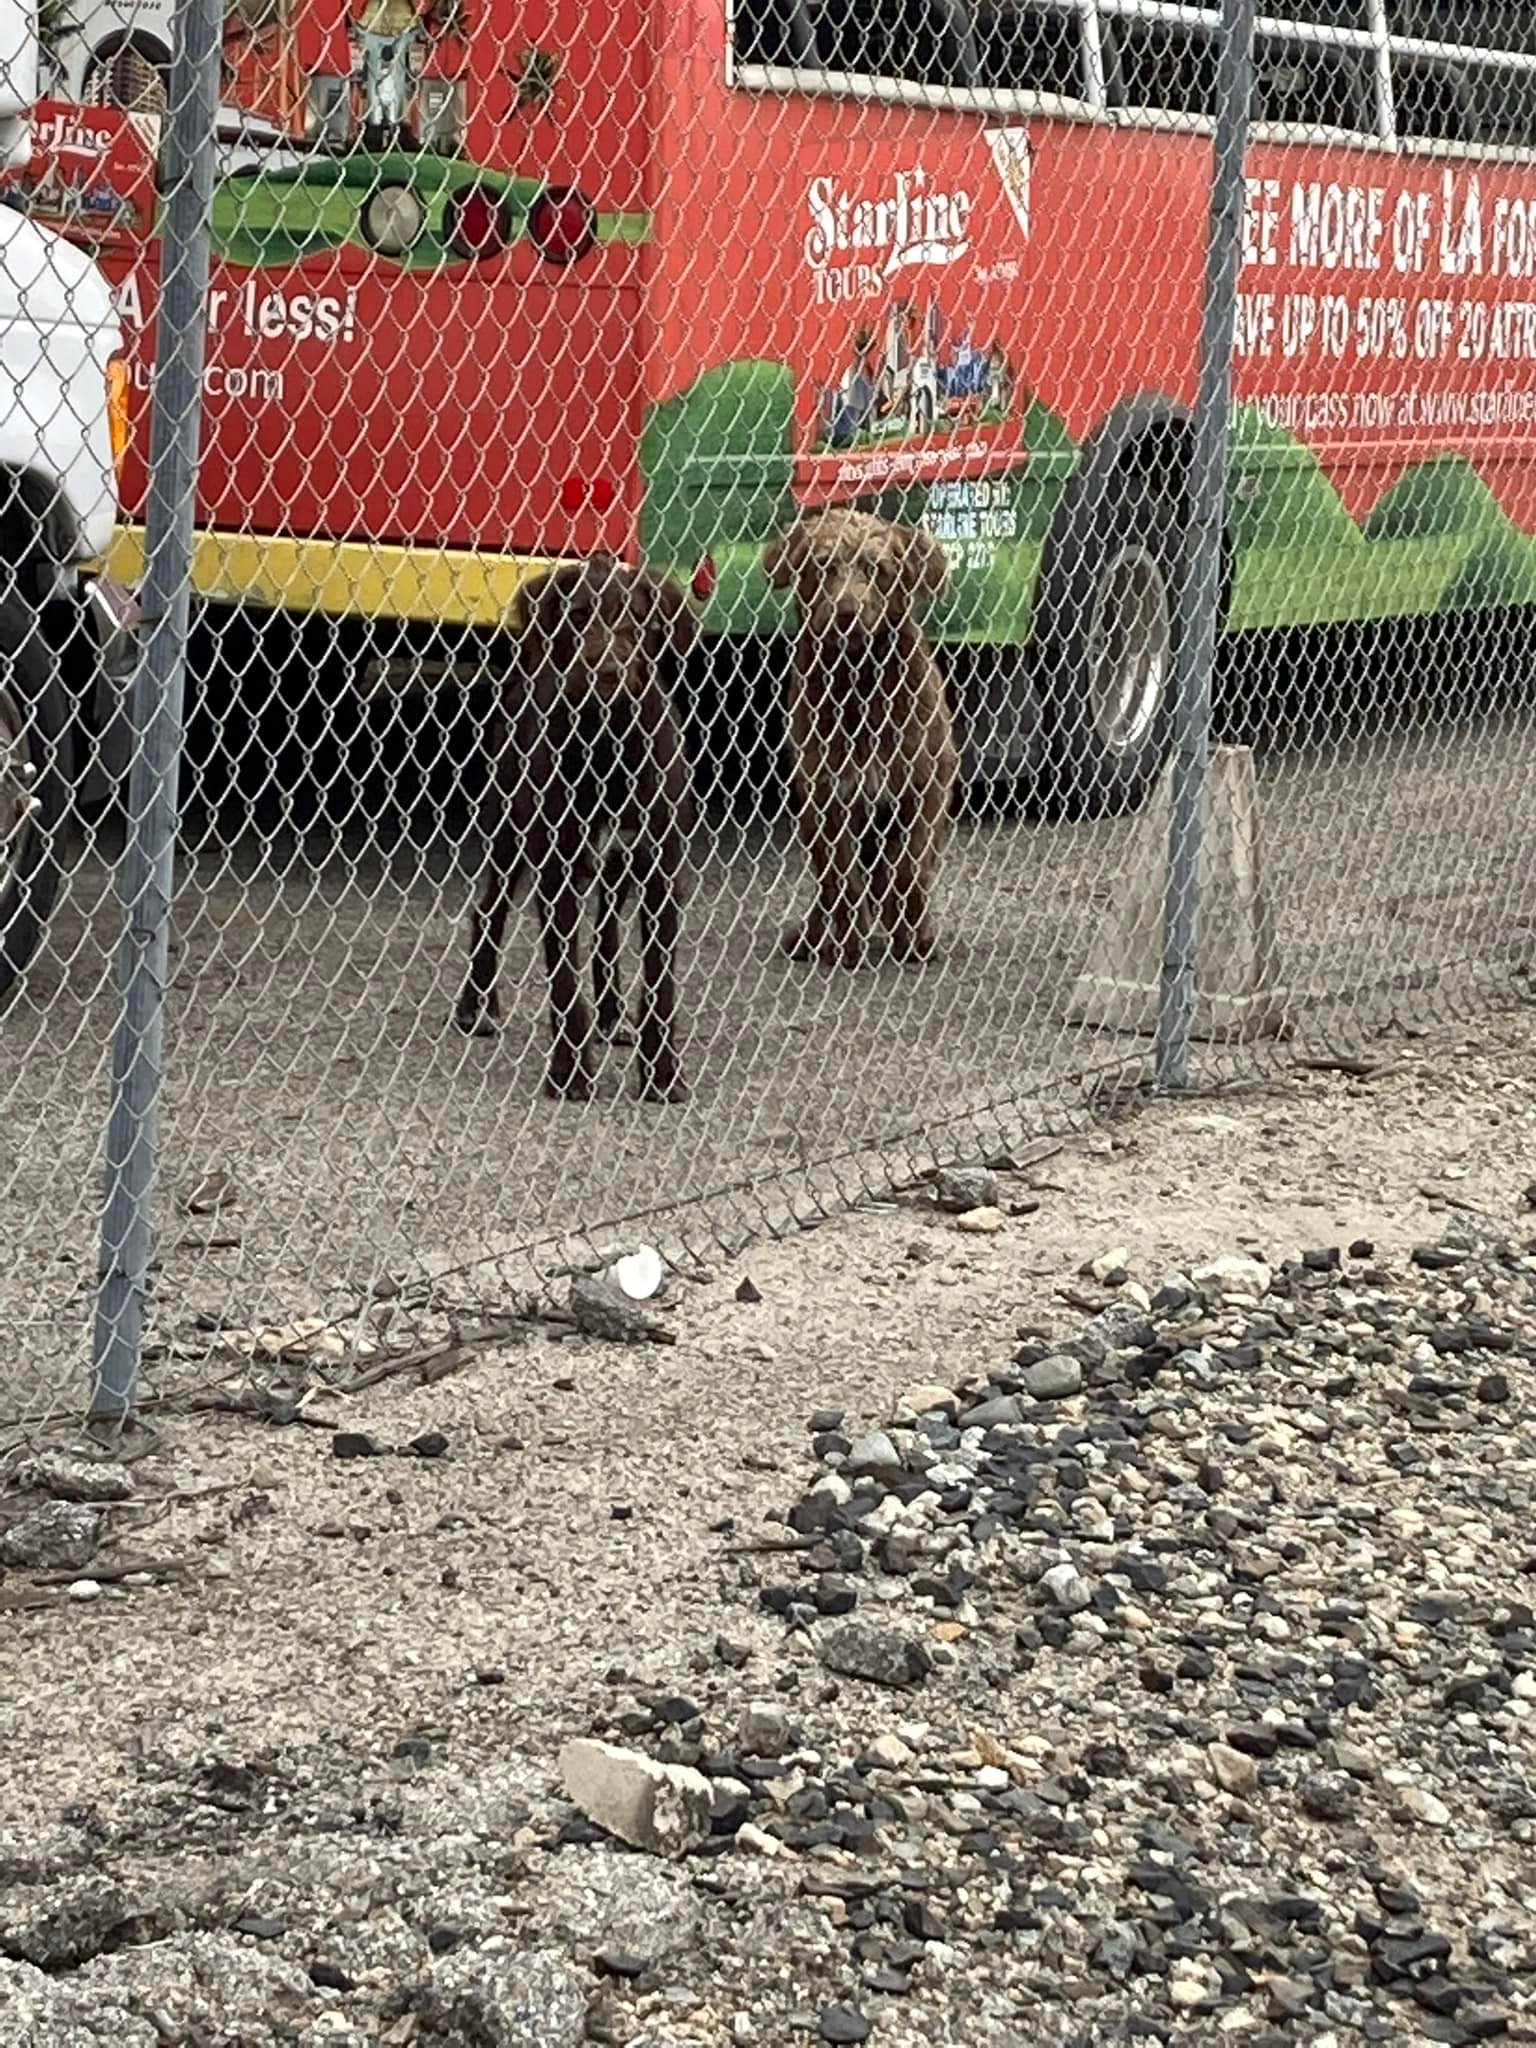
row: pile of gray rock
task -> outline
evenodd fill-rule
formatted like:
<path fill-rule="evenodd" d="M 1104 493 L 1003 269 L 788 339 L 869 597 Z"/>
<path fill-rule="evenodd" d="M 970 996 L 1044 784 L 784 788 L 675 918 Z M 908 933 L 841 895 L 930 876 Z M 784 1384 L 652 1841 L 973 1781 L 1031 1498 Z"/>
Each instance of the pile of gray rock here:
<path fill-rule="evenodd" d="M 1069 2004 L 1085 2039 L 1165 2038 L 1205 2015 L 1221 2037 L 1478 2040 L 1515 2032 L 1536 2003 L 1536 1266 L 1497 1223 L 1458 1213 L 1440 1238 L 1388 1270 L 1368 1244 L 1316 1248 L 1274 1270 L 1258 1256 L 1231 1257 L 1143 1290 L 1118 1268 L 1103 1276 L 1118 1298 L 1068 1338 L 1024 1328 L 1007 1365 L 969 1386 L 912 1388 L 889 1427 L 860 1434 L 831 1411 L 811 1419 L 820 1474 L 785 1515 L 800 1544 L 764 1573 L 756 1597 L 806 1640 L 826 1672 L 908 1692 L 903 1720 L 837 1776 L 792 1795 L 774 1829 L 801 1854 L 827 1841 L 864 1859 L 907 1837 L 899 1881 L 953 1946 L 993 1951 L 1023 2000 Z"/>

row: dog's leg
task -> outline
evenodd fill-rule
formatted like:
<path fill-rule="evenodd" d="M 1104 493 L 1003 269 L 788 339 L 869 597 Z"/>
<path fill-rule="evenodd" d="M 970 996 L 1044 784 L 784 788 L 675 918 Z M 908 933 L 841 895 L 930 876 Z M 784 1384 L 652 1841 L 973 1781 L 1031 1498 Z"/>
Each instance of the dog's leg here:
<path fill-rule="evenodd" d="M 889 829 L 889 892 L 884 900 L 892 958 L 902 962 L 918 962 L 930 957 L 937 941 L 930 914 L 931 892 L 947 830 L 948 788 L 940 775 L 924 776 L 921 786 L 905 789 L 897 801 L 895 817 Z"/>
<path fill-rule="evenodd" d="M 827 927 L 818 890 L 818 896 L 803 920 L 785 928 L 781 938 L 781 947 L 787 957 L 800 964 L 817 960 L 827 941 Z"/>
<path fill-rule="evenodd" d="M 862 926 L 868 899 L 860 859 L 860 831 L 849 805 L 840 794 L 813 787 L 807 794 L 799 815 L 800 832 L 817 884 L 817 900 L 804 922 L 786 931 L 781 944 L 791 959 L 814 960 L 825 966 L 857 967 L 862 956 Z"/>
<path fill-rule="evenodd" d="M 869 928 L 877 943 L 885 942 L 893 955 L 904 912 L 901 906 L 899 856 L 904 839 L 899 807 L 887 801 L 876 806 L 861 837 L 859 858 L 865 893 Z"/>
<path fill-rule="evenodd" d="M 577 879 L 579 847 L 556 844 L 536 866 L 536 896 L 550 1004 L 551 1047 L 545 1092 L 558 1099 L 586 1099 L 594 1092 L 591 1052 L 592 1020 L 582 987 L 579 951 L 581 892 Z"/>
<path fill-rule="evenodd" d="M 869 906 L 869 877 L 862 864 L 862 830 L 850 806 L 839 802 L 830 816 L 826 860 L 822 875 L 822 904 L 827 933 L 817 956 L 823 966 L 855 969 L 863 959 L 865 930 Z"/>
<path fill-rule="evenodd" d="M 796 831 L 807 856 L 817 894 L 813 906 L 802 921 L 785 928 L 781 937 L 781 948 L 793 961 L 806 962 L 815 958 L 826 936 L 821 900 L 821 879 L 823 860 L 820 812 L 815 806 L 813 791 L 797 782 L 795 787 L 796 807 Z"/>
<path fill-rule="evenodd" d="M 831 855 L 829 843 L 818 822 L 807 823 L 802 819 L 801 837 L 810 863 L 815 894 L 812 904 L 803 919 L 787 927 L 781 937 L 781 948 L 791 960 L 801 963 L 820 961 L 831 944 L 831 925 L 829 916 Z"/>
<path fill-rule="evenodd" d="M 593 968 L 597 1034 L 616 1044 L 634 1044 L 635 1036 L 624 1017 L 620 977 L 621 915 L 631 895 L 633 876 L 632 858 L 628 847 L 616 841 L 606 852 L 599 873 Z"/>
<path fill-rule="evenodd" d="M 516 877 L 499 864 L 493 871 L 480 902 L 472 915 L 469 969 L 455 1006 L 454 1023 L 466 1036 L 495 1037 L 500 1023 L 498 980 L 500 952 Z"/>
<path fill-rule="evenodd" d="M 641 861 L 642 1007 L 639 1026 L 639 1084 L 641 1099 L 652 1102 L 677 1102 L 686 1098 L 687 1090 L 681 1076 L 676 1050 L 676 955 L 681 923 L 679 881 L 683 855 L 681 838 L 669 828 L 646 842 L 637 858 Z"/>
<path fill-rule="evenodd" d="M 891 957 L 898 962 L 919 962 L 929 957 L 937 943 L 929 912 L 929 887 L 925 849 L 898 836 L 889 853 L 891 889 L 885 903 Z"/>

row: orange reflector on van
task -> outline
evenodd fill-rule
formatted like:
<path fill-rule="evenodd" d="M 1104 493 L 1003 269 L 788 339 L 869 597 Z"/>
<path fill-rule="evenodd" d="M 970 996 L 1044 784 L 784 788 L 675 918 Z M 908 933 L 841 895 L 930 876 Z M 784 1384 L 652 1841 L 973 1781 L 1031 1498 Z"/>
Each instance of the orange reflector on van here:
<path fill-rule="evenodd" d="M 111 451 L 115 471 L 120 481 L 131 436 L 131 372 L 126 356 L 115 353 L 109 361 L 107 369 L 107 406 Z"/>

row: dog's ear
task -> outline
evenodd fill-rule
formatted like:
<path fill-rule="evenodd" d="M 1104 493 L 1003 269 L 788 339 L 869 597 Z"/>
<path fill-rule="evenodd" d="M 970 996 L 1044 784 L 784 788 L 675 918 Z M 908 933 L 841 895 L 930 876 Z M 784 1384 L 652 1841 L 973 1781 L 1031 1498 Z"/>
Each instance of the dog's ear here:
<path fill-rule="evenodd" d="M 520 588 L 516 610 L 517 629 L 512 640 L 513 664 L 508 680 L 527 701 L 548 711 L 560 693 L 560 652 L 558 645 L 566 599 L 560 571 L 554 568 L 537 574 Z"/>
<path fill-rule="evenodd" d="M 553 613 L 557 601 L 552 585 L 552 571 L 545 570 L 522 584 L 518 592 L 514 615 L 516 640 L 521 651 L 527 656 L 538 656 L 547 646 L 553 631 Z"/>
<path fill-rule="evenodd" d="M 948 592 L 950 581 L 949 557 L 939 542 L 923 528 L 906 528 L 901 531 L 898 557 L 903 587 L 914 600 L 932 601 L 944 597 Z"/>
<path fill-rule="evenodd" d="M 797 520 L 766 549 L 763 558 L 763 570 L 770 587 L 781 590 L 790 587 L 797 579 L 804 565 L 813 537 L 813 521 L 810 516 Z"/>
<path fill-rule="evenodd" d="M 697 644 L 700 633 L 697 617 L 685 592 L 673 578 L 654 572 L 641 570 L 635 574 L 634 589 L 637 608 L 644 625 L 647 645 L 654 660 L 667 652 L 681 659 Z"/>

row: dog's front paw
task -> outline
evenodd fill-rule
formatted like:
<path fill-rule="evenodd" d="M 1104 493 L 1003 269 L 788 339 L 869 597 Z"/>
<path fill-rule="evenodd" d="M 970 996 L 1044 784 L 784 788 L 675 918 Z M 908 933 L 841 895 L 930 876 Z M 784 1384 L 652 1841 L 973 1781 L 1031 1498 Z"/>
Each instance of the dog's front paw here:
<path fill-rule="evenodd" d="M 856 969 L 862 964 L 864 957 L 864 942 L 857 933 L 841 935 L 828 933 L 815 950 L 815 959 L 825 969 Z"/>
<path fill-rule="evenodd" d="M 637 1066 L 639 1098 L 648 1103 L 676 1103 L 687 1099 L 688 1092 L 676 1054 L 667 1043 L 647 1047 L 643 1042 Z"/>
<path fill-rule="evenodd" d="M 484 1039 L 494 1038 L 499 1034 L 500 1026 L 499 1014 L 494 1003 L 487 1003 L 473 997 L 460 997 L 453 1014 L 453 1022 L 458 1031 L 468 1037 Z"/>
<path fill-rule="evenodd" d="M 550 1061 L 545 1080 L 545 1094 L 553 1100 L 576 1101 L 590 1100 L 595 1093 L 595 1080 L 585 1058 L 562 1057 L 558 1055 Z"/>
<path fill-rule="evenodd" d="M 927 960 L 935 950 L 938 938 L 930 925 L 922 924 L 914 930 L 902 928 L 892 936 L 890 950 L 892 959 L 901 964 L 916 964 Z"/>

